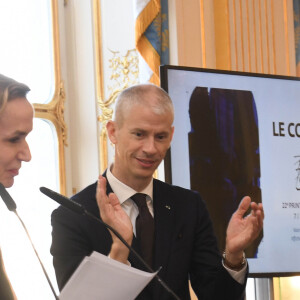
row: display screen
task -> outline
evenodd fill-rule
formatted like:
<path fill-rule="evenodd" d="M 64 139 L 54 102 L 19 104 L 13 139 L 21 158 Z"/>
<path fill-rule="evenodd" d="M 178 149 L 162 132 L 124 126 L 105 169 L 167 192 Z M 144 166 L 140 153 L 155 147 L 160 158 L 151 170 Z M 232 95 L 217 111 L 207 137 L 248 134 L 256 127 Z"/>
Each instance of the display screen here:
<path fill-rule="evenodd" d="M 170 150 L 165 160 L 165 181 L 176 185 L 198 191 L 205 202 L 210 214 L 221 252 L 225 246 L 226 227 L 232 214 L 237 208 L 242 198 L 247 195 L 254 201 L 263 203 L 265 214 L 263 231 L 256 241 L 245 251 L 248 259 L 250 276 L 286 276 L 300 273 L 300 261 L 298 257 L 300 250 L 300 82 L 298 78 L 247 73 L 169 66 L 161 66 L 161 85 L 169 94 L 174 104 L 175 114 L 174 126 L 175 130 Z"/>

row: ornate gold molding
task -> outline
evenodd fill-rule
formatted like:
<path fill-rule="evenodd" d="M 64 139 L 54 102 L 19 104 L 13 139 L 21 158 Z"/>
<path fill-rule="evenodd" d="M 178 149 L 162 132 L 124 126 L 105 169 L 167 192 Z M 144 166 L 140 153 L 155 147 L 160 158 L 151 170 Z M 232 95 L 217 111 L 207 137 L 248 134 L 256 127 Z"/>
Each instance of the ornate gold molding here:
<path fill-rule="evenodd" d="M 104 102 L 103 81 L 102 53 L 102 42 L 101 19 L 101 4 L 100 0 L 93 0 L 93 16 L 94 32 L 95 54 L 95 61 L 96 83 L 96 94 L 97 102 L 100 103 Z M 107 139 L 106 132 L 104 127 L 100 128 L 99 145 L 99 153 L 100 169 L 102 172 L 107 164 Z"/>
<path fill-rule="evenodd" d="M 101 124 L 100 143 L 100 149 L 102 156 L 100 161 L 101 163 L 101 171 L 104 171 L 107 167 L 107 143 L 106 124 L 111 118 L 112 120 L 113 110 L 111 106 L 114 104 L 117 97 L 122 90 L 134 84 L 138 83 L 138 77 L 139 73 L 138 64 L 138 54 L 136 49 L 130 49 L 124 56 L 119 52 L 110 50 L 112 56 L 109 60 L 109 68 L 111 71 L 110 79 L 112 84 L 108 86 L 109 95 L 107 100 L 103 101 L 102 99 L 97 97 L 97 102 L 101 110 L 102 114 L 98 116 L 98 120 Z"/>
<path fill-rule="evenodd" d="M 66 124 L 64 120 L 64 111 L 65 93 L 63 81 L 60 82 L 60 87 L 58 91 L 58 94 L 54 96 L 49 104 L 40 104 L 36 103 L 34 104 L 35 112 L 35 117 L 46 119 L 48 119 L 52 121 L 57 129 L 57 131 L 59 138 L 64 146 L 68 146 L 67 141 L 67 128 Z"/>
<path fill-rule="evenodd" d="M 58 140 L 59 173 L 60 191 L 62 194 L 66 194 L 66 183 L 65 160 L 64 146 L 67 146 L 67 128 L 66 124 L 64 120 L 64 112 L 65 92 L 63 82 L 61 78 L 60 50 L 59 36 L 58 21 L 58 13 L 57 0 L 51 0 L 52 18 L 52 27 L 53 49 L 54 73 L 54 82 L 55 88 L 53 97 L 51 101 L 47 104 L 34 104 L 35 112 L 35 117 L 45 119 L 51 121 L 54 125 L 56 129 Z"/>
<path fill-rule="evenodd" d="M 99 151 L 100 171 L 102 172 L 107 168 L 108 162 L 108 149 L 106 127 L 106 123 L 112 118 L 113 112 L 112 106 L 115 102 L 118 95 L 121 91 L 129 86 L 138 82 L 138 55 L 136 49 L 128 50 L 126 54 L 123 57 L 120 52 L 110 50 L 112 55 L 109 61 L 109 69 L 111 70 L 110 81 L 110 85 L 108 85 L 108 91 L 109 95 L 105 100 L 103 88 L 103 77 L 102 54 L 102 42 L 101 19 L 101 4 L 100 0 L 93 0 L 93 15 L 94 31 L 95 53 L 96 84 L 96 91 L 97 103 L 101 113 L 98 116 L 98 120 L 100 124 L 99 141 Z"/>

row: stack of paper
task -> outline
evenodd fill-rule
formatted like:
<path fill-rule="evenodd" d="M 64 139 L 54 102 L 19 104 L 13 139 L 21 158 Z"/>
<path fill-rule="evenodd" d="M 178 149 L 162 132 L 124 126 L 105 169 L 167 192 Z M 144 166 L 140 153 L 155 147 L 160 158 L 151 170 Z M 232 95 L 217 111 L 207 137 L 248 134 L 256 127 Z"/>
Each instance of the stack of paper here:
<path fill-rule="evenodd" d="M 85 299 L 90 300 L 97 300 L 101 299 L 110 300 L 133 300 L 153 278 L 158 273 L 150 273 L 139 270 L 109 258 L 97 252 L 93 252 L 89 257 L 85 257 L 79 266 L 73 274 L 63 289 L 59 297 L 60 300 L 81 300 Z"/>

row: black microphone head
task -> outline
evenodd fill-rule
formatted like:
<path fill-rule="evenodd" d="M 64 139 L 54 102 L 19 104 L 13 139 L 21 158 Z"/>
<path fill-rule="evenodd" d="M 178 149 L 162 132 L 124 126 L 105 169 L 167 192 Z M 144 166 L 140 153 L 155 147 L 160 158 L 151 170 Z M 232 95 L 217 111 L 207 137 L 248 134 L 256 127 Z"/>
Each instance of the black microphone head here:
<path fill-rule="evenodd" d="M 45 187 L 40 187 L 40 191 L 44 194 L 60 204 L 65 207 L 77 213 L 81 214 L 85 214 L 85 209 L 83 206 L 76 202 L 56 192 Z"/>
<path fill-rule="evenodd" d="M 15 202 L 5 188 L 1 182 L 0 185 L 0 194 L 9 211 L 16 211 L 16 209 L 17 207 Z"/>

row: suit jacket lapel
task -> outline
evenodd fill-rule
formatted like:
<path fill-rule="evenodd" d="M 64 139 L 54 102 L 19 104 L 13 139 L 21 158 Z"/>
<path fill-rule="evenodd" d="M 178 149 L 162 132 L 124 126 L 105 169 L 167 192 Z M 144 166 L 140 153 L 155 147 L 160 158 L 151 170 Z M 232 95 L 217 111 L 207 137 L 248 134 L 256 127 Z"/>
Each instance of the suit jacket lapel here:
<path fill-rule="evenodd" d="M 170 256 L 173 238 L 174 234 L 175 208 L 172 209 L 172 200 L 168 194 L 168 191 L 165 190 L 163 185 L 158 181 L 154 179 L 153 188 L 153 205 L 154 209 L 155 229 L 155 243 L 154 266 L 154 270 L 158 270 L 160 266 L 162 268 L 158 274 L 162 278 L 164 278 L 167 272 L 168 262 Z M 163 291 L 162 286 L 157 282 L 159 281 L 154 281 L 153 286 L 153 299 L 160 299 Z"/>
<path fill-rule="evenodd" d="M 170 252 L 172 242 L 174 227 L 174 209 L 172 209 L 172 199 L 170 199 L 168 193 L 162 187 L 157 180 L 154 180 L 153 195 L 154 218 L 155 220 L 155 251 L 154 268 L 157 269 L 161 266 L 164 268 L 160 271 L 160 274 L 164 273 L 166 268 Z"/>

